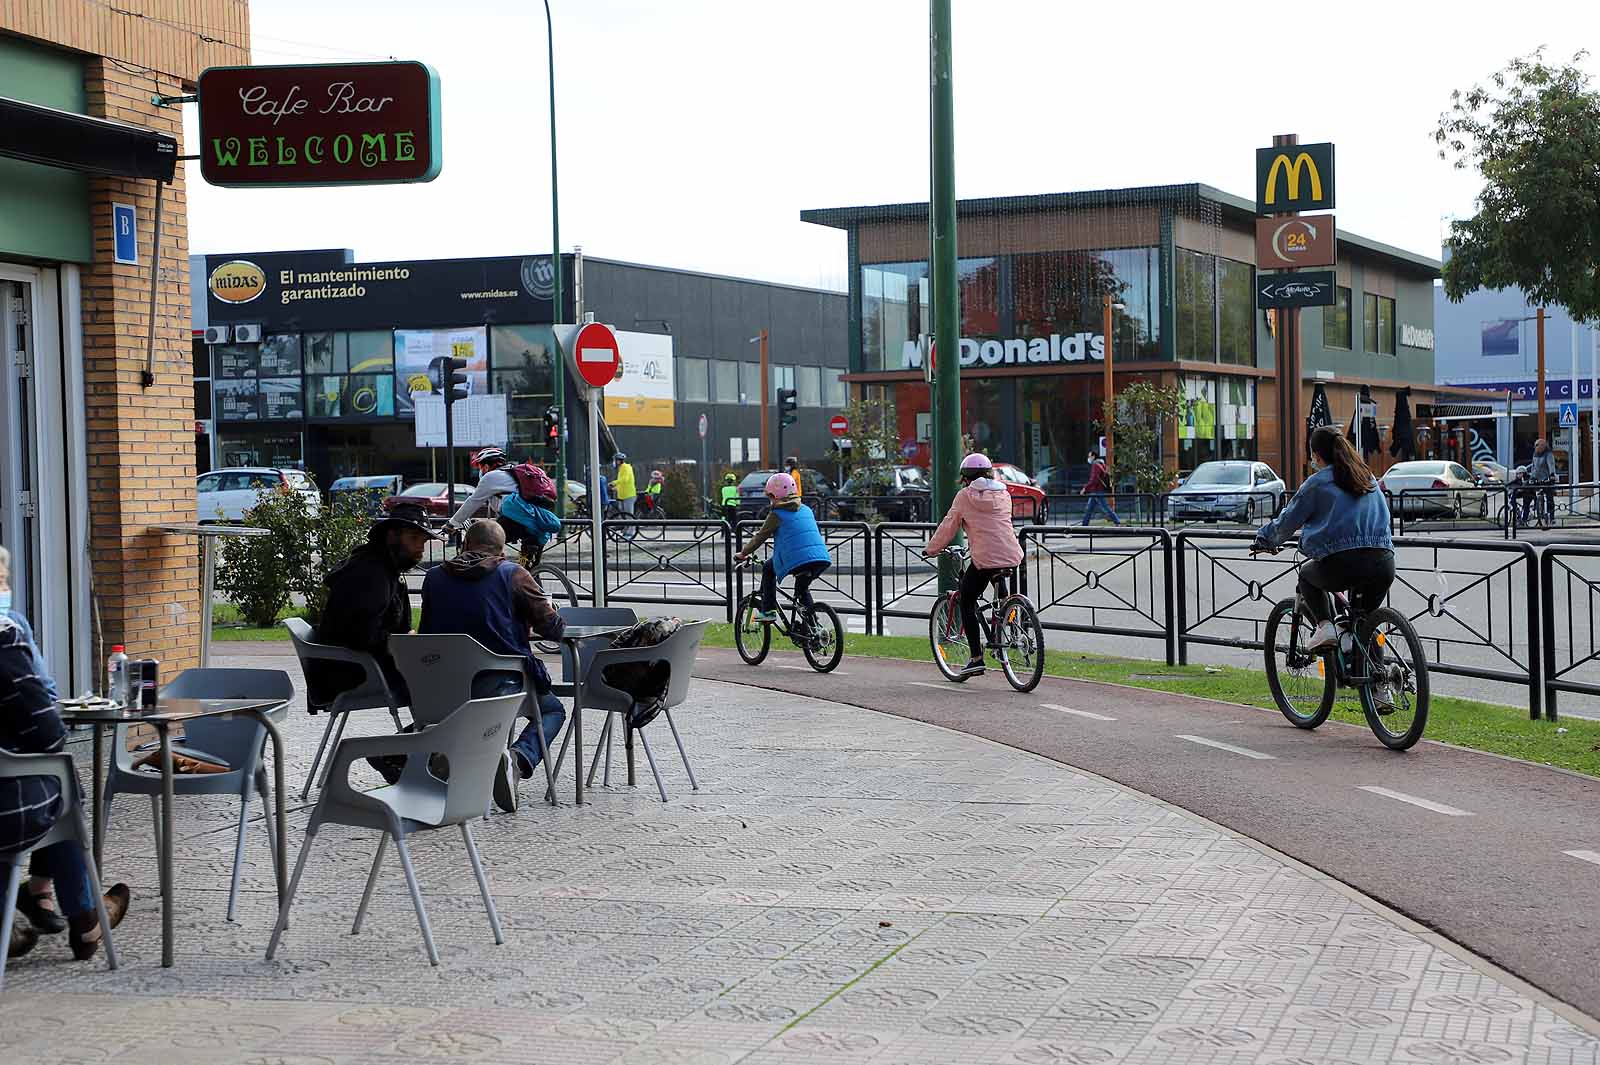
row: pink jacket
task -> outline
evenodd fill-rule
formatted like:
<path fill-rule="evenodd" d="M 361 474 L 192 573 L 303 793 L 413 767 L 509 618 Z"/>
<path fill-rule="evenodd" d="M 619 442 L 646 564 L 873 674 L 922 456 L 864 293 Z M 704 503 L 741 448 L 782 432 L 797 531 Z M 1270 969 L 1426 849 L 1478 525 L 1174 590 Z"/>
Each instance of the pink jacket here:
<path fill-rule="evenodd" d="M 930 539 L 927 550 L 931 554 L 940 551 L 952 541 L 958 529 L 964 528 L 968 537 L 972 564 L 981 569 L 999 569 L 1017 566 L 1023 561 L 1023 553 L 1012 526 L 1012 506 L 1009 493 L 1003 483 L 991 478 L 983 478 L 973 482 L 957 494 L 947 514 Z"/>

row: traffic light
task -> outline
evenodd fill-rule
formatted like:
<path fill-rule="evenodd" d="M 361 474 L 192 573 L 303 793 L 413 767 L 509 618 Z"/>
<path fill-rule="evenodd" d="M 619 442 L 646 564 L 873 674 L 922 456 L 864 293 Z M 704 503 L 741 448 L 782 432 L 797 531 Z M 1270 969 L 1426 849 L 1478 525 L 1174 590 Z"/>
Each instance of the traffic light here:
<path fill-rule="evenodd" d="M 544 439 L 546 448 L 552 450 L 559 450 L 562 438 L 561 433 L 560 412 L 554 407 L 548 407 L 544 413 Z"/>
<path fill-rule="evenodd" d="M 794 424 L 797 420 L 797 391 L 793 389 L 780 389 L 777 394 L 781 426 L 788 426 Z"/>
<path fill-rule="evenodd" d="M 437 393 L 442 394 L 447 406 L 453 404 L 456 400 L 466 398 L 470 393 L 471 380 L 466 374 L 467 360 L 448 356 L 438 356 L 431 361 L 429 372 L 430 382 Z"/>

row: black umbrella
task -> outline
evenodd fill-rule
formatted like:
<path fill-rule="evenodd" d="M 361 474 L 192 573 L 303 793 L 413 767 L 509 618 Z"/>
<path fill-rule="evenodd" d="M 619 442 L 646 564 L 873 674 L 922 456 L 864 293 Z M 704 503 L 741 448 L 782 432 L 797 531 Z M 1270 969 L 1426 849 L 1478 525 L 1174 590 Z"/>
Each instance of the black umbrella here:
<path fill-rule="evenodd" d="M 1314 387 L 1314 393 L 1307 419 L 1306 438 L 1306 455 L 1310 456 L 1311 448 L 1310 439 L 1313 432 L 1320 427 L 1334 424 L 1330 405 L 1323 384 L 1319 381 Z"/>
<path fill-rule="evenodd" d="M 1364 405 L 1374 403 L 1370 386 L 1362 385 L 1356 406 L 1353 412 L 1347 434 L 1348 439 L 1361 450 L 1364 459 L 1380 449 L 1378 428 L 1374 417 L 1360 417 Z M 1359 438 L 1356 432 L 1359 418 Z"/>
<path fill-rule="evenodd" d="M 1389 451 L 1392 456 L 1403 461 L 1414 458 L 1414 432 L 1411 408 L 1409 404 L 1410 388 L 1397 390 L 1395 412 Z"/>

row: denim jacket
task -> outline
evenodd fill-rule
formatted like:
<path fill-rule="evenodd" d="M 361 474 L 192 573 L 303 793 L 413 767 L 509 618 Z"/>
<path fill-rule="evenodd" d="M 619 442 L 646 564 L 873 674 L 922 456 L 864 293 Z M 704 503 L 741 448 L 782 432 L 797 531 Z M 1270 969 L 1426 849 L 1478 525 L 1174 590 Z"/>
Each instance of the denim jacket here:
<path fill-rule="evenodd" d="M 1299 547 L 1306 556 L 1318 560 L 1341 551 L 1370 548 L 1393 549 L 1388 502 L 1380 488 L 1357 496 L 1349 493 L 1337 485 L 1331 468 L 1324 468 L 1306 480 L 1281 514 L 1258 532 L 1257 541 L 1276 548 L 1300 532 Z"/>

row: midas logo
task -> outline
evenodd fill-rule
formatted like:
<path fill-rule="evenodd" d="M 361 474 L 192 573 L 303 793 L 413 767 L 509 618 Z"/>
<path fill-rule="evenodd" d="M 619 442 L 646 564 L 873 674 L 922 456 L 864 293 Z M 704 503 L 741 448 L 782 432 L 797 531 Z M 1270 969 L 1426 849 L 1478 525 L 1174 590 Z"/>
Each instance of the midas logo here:
<path fill-rule="evenodd" d="M 213 270 L 209 279 L 209 287 L 212 294 L 218 299 L 228 303 L 239 304 L 247 303 L 259 297 L 266 289 L 266 275 L 260 267 L 246 260 L 233 260 L 220 265 Z"/>
<path fill-rule="evenodd" d="M 1306 167 L 1309 173 L 1311 200 L 1319 203 L 1323 197 L 1321 174 L 1309 153 L 1302 151 L 1297 154 L 1291 162 L 1287 153 L 1278 155 L 1272 162 L 1265 184 L 1264 204 L 1275 204 L 1277 180 L 1280 167 L 1285 171 L 1288 197 L 1291 202 L 1299 199 L 1301 168 Z"/>

